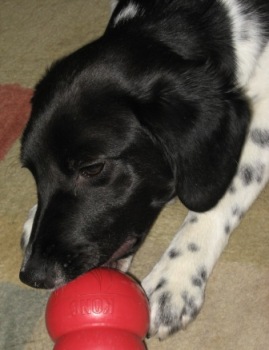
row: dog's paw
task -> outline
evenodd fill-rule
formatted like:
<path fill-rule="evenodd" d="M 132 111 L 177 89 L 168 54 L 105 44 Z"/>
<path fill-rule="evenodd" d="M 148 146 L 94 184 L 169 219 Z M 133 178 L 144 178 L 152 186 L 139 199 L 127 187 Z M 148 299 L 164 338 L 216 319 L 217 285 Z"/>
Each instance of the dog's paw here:
<path fill-rule="evenodd" d="M 203 303 L 205 286 L 207 277 L 207 273 L 204 267 L 191 268 L 190 264 L 176 266 L 180 269 L 170 262 L 165 264 L 159 262 L 150 274 L 143 280 L 142 285 L 149 298 L 150 308 L 150 325 L 149 336 L 158 336 L 161 340 L 185 327 L 197 316 Z"/>
<path fill-rule="evenodd" d="M 29 242 L 33 224 L 34 219 L 37 209 L 37 205 L 36 205 L 32 207 L 29 212 L 28 217 L 25 223 L 24 223 L 22 236 L 21 239 L 21 247 L 23 251 L 25 250 Z"/>

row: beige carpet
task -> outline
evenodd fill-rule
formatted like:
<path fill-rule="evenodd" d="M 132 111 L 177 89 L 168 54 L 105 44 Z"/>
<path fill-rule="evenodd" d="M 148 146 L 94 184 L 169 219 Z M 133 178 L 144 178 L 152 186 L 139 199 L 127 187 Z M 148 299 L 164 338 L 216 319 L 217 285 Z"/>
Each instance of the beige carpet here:
<path fill-rule="evenodd" d="M 148 350 L 269 350 L 269 186 L 265 190 L 247 215 L 238 229 L 234 233 L 226 250 L 216 267 L 207 287 L 205 305 L 197 319 L 189 328 L 163 342 L 153 339 L 147 341 Z M 26 87 L 32 87 L 52 61 L 100 35 L 105 27 L 109 13 L 108 0 L 24 0 L 0 0 L 0 84 L 16 83 Z M 21 169 L 18 161 L 19 145 L 18 140 L 0 164 L 0 329 L 0 350 L 47 350 L 53 347 L 47 335 L 44 324 L 44 309 L 48 293 L 31 289 L 22 285 L 18 279 L 21 257 L 19 243 L 22 225 L 28 210 L 35 202 L 35 190 L 32 178 L 26 171 Z M 162 253 L 186 214 L 185 210 L 179 203 L 175 203 L 164 210 L 147 240 L 135 259 L 132 271 L 140 280 L 146 275 Z"/>

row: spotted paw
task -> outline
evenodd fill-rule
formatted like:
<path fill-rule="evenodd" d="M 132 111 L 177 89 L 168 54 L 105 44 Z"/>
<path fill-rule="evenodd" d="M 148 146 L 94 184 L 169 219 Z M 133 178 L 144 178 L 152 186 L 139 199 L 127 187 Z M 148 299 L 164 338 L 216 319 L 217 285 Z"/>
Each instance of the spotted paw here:
<path fill-rule="evenodd" d="M 149 336 L 157 336 L 162 339 L 186 327 L 197 315 L 203 303 L 205 286 L 207 277 L 207 273 L 205 268 L 200 266 L 192 267 L 188 264 L 185 266 L 181 266 L 180 270 L 175 271 L 175 264 L 162 264 L 162 260 L 143 281 L 142 285 L 148 296 L 150 304 L 150 325 Z"/>

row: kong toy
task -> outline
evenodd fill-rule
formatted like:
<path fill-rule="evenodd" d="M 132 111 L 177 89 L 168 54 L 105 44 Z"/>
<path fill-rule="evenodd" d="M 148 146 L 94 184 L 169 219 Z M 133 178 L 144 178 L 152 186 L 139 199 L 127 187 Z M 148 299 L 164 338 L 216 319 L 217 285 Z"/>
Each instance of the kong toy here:
<path fill-rule="evenodd" d="M 143 340 L 147 332 L 149 325 L 149 315 L 147 299 L 140 286 L 132 279 L 128 276 L 114 269 L 104 268 L 97 268 L 83 275 L 52 293 L 48 301 L 46 312 L 46 324 L 50 336 L 55 343 L 54 350 L 146 350 Z"/>

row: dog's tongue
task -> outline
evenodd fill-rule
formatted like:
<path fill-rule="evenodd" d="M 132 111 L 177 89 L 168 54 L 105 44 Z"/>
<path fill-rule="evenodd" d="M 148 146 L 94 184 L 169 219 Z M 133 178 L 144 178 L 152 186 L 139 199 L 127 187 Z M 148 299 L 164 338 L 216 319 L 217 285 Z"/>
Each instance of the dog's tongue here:
<path fill-rule="evenodd" d="M 127 254 L 137 241 L 137 238 L 133 238 L 135 237 L 127 239 L 117 250 L 116 250 L 108 261 L 108 262 L 103 265 L 106 266 L 113 267 L 115 264 L 115 268 L 117 266 L 116 262 Z"/>

